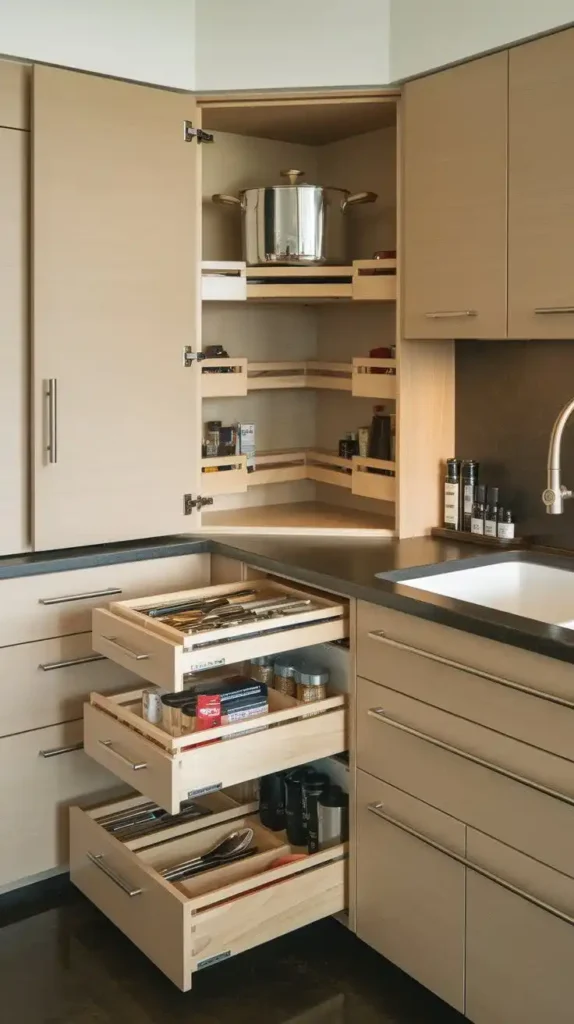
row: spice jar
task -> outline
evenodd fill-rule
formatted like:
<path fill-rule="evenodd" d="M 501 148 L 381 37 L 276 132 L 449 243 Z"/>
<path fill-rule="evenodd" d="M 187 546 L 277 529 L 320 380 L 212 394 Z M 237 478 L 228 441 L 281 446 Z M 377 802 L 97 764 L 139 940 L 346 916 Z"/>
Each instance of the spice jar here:
<path fill-rule="evenodd" d="M 206 457 L 216 457 L 219 455 L 220 433 L 222 425 L 221 421 L 208 421 L 205 426 L 206 430 L 205 438 L 206 444 Z"/>
<path fill-rule="evenodd" d="M 252 658 L 247 665 L 247 671 L 249 678 L 262 683 L 268 686 L 273 686 L 273 659 L 268 656 Z"/>
<path fill-rule="evenodd" d="M 329 681 L 329 671 L 322 667 L 305 661 L 300 663 L 297 672 L 295 676 L 297 700 L 307 703 L 323 700 L 327 698 L 327 685 Z"/>
<path fill-rule="evenodd" d="M 273 670 L 273 685 L 274 689 L 288 696 L 296 697 L 296 681 L 295 679 L 298 668 L 298 661 L 289 656 L 285 656 L 274 661 Z"/>

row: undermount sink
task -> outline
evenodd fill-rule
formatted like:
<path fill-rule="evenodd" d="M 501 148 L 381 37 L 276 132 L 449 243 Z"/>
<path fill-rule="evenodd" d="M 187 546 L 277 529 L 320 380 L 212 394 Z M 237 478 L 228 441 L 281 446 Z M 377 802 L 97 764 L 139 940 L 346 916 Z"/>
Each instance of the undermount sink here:
<path fill-rule="evenodd" d="M 447 571 L 400 581 L 402 586 L 452 598 L 543 622 L 574 629 L 574 571 L 523 560 L 499 561 L 492 564 Z"/>

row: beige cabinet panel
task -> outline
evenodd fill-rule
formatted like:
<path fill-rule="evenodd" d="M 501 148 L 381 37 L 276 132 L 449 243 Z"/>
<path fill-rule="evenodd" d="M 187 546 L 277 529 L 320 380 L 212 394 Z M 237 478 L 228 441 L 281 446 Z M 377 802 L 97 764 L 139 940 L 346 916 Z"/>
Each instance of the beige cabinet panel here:
<path fill-rule="evenodd" d="M 572 243 L 574 231 L 574 138 L 571 127 L 574 92 L 574 30 L 567 30 L 510 50 L 509 88 L 509 337 L 514 338 L 574 338 L 574 253 Z"/>
<path fill-rule="evenodd" d="M 406 84 L 405 89 L 403 181 L 404 334 L 406 338 L 502 338 L 506 335 L 507 185 L 507 85 L 508 53 L 502 52 Z"/>
<path fill-rule="evenodd" d="M 556 917 L 492 881 L 470 870 L 467 877 L 467 948 L 466 971 L 466 1014 L 476 1024 L 571 1024 L 573 1018 L 574 978 L 572 967 L 574 956 L 574 926 Z"/>
<path fill-rule="evenodd" d="M 465 870 L 463 866 L 401 828 L 402 823 L 463 856 L 465 848 L 465 825 L 360 771 L 357 786 L 357 935 L 384 956 L 460 1011 L 464 1009 L 465 893 Z"/>
<path fill-rule="evenodd" d="M 196 117 L 194 100 L 190 96 L 53 68 L 34 67 L 33 248 L 33 338 L 34 470 L 33 537 L 36 550 L 178 533 L 197 525 L 196 514 L 184 516 L 184 493 L 197 492 L 199 403 L 196 399 L 198 377 L 195 368 L 184 368 L 184 345 L 196 347 L 199 238 L 197 220 L 198 194 L 198 144 L 184 141 L 184 120 Z"/>
<path fill-rule="evenodd" d="M 0 235 L 0 433 L 2 437 L 0 452 L 0 555 L 20 552 L 29 545 L 28 506 L 28 453 L 29 449 L 28 420 L 28 168 L 29 136 L 27 132 L 0 128 L 0 221 L 2 228 Z M 3 70 L 4 65 L 0 64 L 0 119 L 2 114 Z"/>
<path fill-rule="evenodd" d="M 0 62 L 0 126 L 15 129 L 30 129 L 30 89 L 32 69 L 30 65 L 5 60 Z"/>

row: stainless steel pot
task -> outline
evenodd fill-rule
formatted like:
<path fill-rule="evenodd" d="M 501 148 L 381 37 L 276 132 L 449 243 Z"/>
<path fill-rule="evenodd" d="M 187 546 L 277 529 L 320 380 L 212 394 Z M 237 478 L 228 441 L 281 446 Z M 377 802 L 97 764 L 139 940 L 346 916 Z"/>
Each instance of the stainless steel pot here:
<path fill-rule="evenodd" d="M 288 185 L 243 189 L 238 197 L 216 193 L 212 198 L 215 203 L 237 206 L 242 210 L 243 257 L 249 266 L 258 266 L 271 263 L 288 266 L 331 264 L 346 264 L 346 213 L 350 207 L 364 203 L 373 203 L 378 196 L 371 192 L 350 193 L 344 189 L 317 186 L 305 183 L 296 184 L 305 172 L 298 170 L 287 170 L 280 173 L 290 181 Z"/>

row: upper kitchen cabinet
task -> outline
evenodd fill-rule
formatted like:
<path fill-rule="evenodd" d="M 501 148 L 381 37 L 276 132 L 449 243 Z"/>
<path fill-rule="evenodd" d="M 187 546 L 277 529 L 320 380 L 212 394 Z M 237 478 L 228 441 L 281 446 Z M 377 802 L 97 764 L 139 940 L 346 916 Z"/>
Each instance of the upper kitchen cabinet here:
<path fill-rule="evenodd" d="M 33 137 L 33 303 L 33 544 L 37 550 L 177 533 L 194 525 L 195 513 L 185 516 L 184 495 L 195 490 L 199 468 L 195 448 L 200 404 L 195 399 L 196 373 L 184 365 L 184 347 L 194 347 L 199 316 L 198 145 L 184 141 L 184 121 L 196 118 L 195 104 L 189 96 L 39 65 L 34 68 Z"/>
<path fill-rule="evenodd" d="M 404 95 L 405 116 L 403 154 L 403 261 L 404 336 L 409 339 L 462 338 L 502 338 L 506 335 L 507 259 L 507 127 L 508 53 L 504 51 L 406 84 Z"/>
<path fill-rule="evenodd" d="M 520 46 L 510 51 L 509 94 L 509 338 L 574 338 L 574 135 L 571 128 L 574 97 L 574 30 L 568 30 Z"/>

